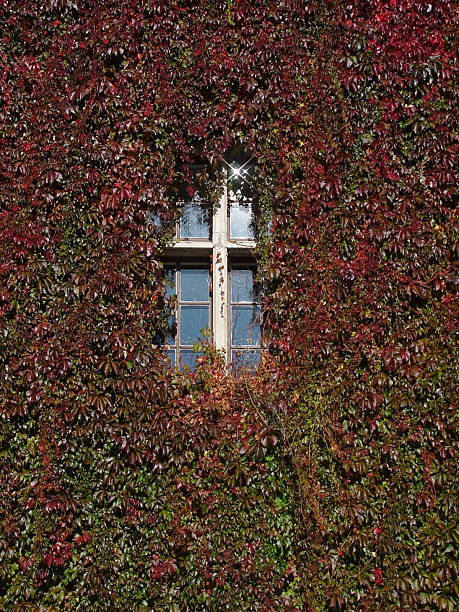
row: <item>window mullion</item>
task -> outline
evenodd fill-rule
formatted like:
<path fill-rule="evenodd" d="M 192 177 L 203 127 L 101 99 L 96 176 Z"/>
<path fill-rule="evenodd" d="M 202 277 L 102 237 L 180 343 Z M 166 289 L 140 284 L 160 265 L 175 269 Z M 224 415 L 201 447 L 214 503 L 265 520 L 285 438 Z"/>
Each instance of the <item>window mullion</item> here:
<path fill-rule="evenodd" d="M 227 188 L 226 180 L 224 180 L 223 192 L 219 203 L 217 207 L 213 212 L 212 235 L 213 250 L 212 255 L 212 298 L 213 340 L 216 348 L 223 351 L 227 357 L 228 353 L 228 248 Z"/>
<path fill-rule="evenodd" d="M 176 267 L 176 288 L 177 292 L 176 305 L 176 347 L 176 364 L 178 365 L 180 362 L 180 341 L 181 327 L 180 314 L 181 292 L 181 268 L 179 262 Z"/>

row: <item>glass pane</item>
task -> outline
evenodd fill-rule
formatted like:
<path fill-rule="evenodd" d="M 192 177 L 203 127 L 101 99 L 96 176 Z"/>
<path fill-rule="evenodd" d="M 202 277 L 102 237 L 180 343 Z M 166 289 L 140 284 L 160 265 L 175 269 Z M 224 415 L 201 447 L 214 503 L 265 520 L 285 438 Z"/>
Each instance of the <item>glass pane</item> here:
<path fill-rule="evenodd" d="M 244 368 L 247 368 L 251 370 L 255 369 L 259 364 L 260 360 L 261 351 L 257 350 L 233 350 L 231 355 L 232 361 L 232 368 L 236 370 Z"/>
<path fill-rule="evenodd" d="M 209 324 L 209 316 L 210 310 L 209 306 L 180 306 L 180 344 L 191 345 L 197 341 L 199 336 L 202 336 L 201 329 L 206 328 Z"/>
<path fill-rule="evenodd" d="M 195 268 L 181 268 L 181 301 L 209 301 L 209 267 L 197 267 Z"/>
<path fill-rule="evenodd" d="M 202 355 L 202 353 L 194 353 L 194 351 L 190 349 L 185 349 L 180 351 L 180 357 L 181 367 L 188 366 L 190 370 L 194 370 L 196 366 L 196 361 L 198 357 Z"/>
<path fill-rule="evenodd" d="M 252 305 L 248 306 L 232 306 L 231 310 L 232 324 L 232 346 L 239 346 L 252 345 L 259 346 L 261 340 L 260 317 L 260 307 L 257 305 Z"/>
<path fill-rule="evenodd" d="M 153 211 L 149 214 L 148 218 L 148 222 L 155 228 L 161 228 L 162 224 L 162 222 L 158 214 L 154 211 Z"/>
<path fill-rule="evenodd" d="M 166 294 L 169 298 L 176 294 L 176 272 L 175 268 L 168 267 L 164 269 L 164 274 L 166 289 Z"/>
<path fill-rule="evenodd" d="M 249 201 L 247 204 L 243 204 L 236 202 L 232 202 L 230 206 L 230 234 L 231 238 L 254 238 L 255 236 L 252 209 L 252 205 Z"/>
<path fill-rule="evenodd" d="M 167 333 L 166 342 L 168 345 L 172 345 L 176 343 L 176 322 L 175 318 L 172 314 L 168 319 L 168 328 Z"/>
<path fill-rule="evenodd" d="M 171 361 L 171 366 L 175 367 L 175 350 L 167 350 L 167 356 Z"/>
<path fill-rule="evenodd" d="M 200 198 L 196 197 L 191 201 L 183 203 L 183 212 L 180 221 L 180 238 L 210 238 L 209 205 L 207 202 L 203 202 Z"/>
<path fill-rule="evenodd" d="M 255 269 L 231 269 L 231 302 L 252 302 L 256 300 L 254 285 Z"/>

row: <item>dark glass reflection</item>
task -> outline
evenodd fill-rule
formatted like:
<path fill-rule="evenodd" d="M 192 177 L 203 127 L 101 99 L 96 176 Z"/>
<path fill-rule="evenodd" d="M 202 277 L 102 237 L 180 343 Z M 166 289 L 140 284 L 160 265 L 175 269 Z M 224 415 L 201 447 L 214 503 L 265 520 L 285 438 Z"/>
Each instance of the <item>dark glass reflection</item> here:
<path fill-rule="evenodd" d="M 176 338 L 176 325 L 175 316 L 171 315 L 168 319 L 168 327 L 167 332 L 166 343 L 171 345 L 175 344 Z"/>
<path fill-rule="evenodd" d="M 166 287 L 166 294 L 169 298 L 176 294 L 176 269 L 171 267 L 164 268 L 164 275 Z"/>

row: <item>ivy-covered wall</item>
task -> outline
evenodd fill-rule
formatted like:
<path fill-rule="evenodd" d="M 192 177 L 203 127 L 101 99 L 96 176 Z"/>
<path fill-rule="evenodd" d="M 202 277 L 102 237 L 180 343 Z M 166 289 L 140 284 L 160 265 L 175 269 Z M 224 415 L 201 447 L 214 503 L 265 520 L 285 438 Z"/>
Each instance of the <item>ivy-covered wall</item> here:
<path fill-rule="evenodd" d="M 457 396 L 457 223 L 454 188 L 457 179 L 454 86 L 456 56 L 452 39 L 458 20 L 447 0 L 210 1 L 114 0 L 105 2 L 4 0 L 0 8 L 0 277 L 0 412 L 1 416 L 0 607 L 6 610 L 454 610 L 457 605 L 457 485 L 455 431 Z M 230 377 L 213 351 L 194 375 L 170 372 L 156 343 L 166 318 L 160 259 L 168 234 L 151 228 L 151 212 L 167 227 L 177 216 L 174 193 L 178 169 L 200 161 L 216 171 L 222 158 L 235 148 L 256 156 L 259 170 L 258 185 L 264 214 L 273 218 L 271 239 L 259 248 L 259 263 L 270 289 L 265 312 L 272 333 L 270 355 L 257 376 Z"/>

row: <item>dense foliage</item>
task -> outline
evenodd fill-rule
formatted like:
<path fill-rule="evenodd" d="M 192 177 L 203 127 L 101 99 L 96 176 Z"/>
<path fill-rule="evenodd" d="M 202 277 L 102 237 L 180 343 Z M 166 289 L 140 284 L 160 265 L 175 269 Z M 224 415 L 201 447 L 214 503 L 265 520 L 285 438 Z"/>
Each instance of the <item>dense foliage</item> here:
<path fill-rule="evenodd" d="M 2 0 L 0 17 L 1 179 L 0 337 L 1 457 L 0 606 L 7 610 L 210 610 L 454 610 L 457 603 L 457 483 L 454 435 L 457 331 L 457 224 L 453 189 L 455 181 L 454 14 L 449 0 L 261 1 L 114 0 L 110 2 Z M 271 290 L 265 312 L 272 334 L 271 357 L 257 377 L 231 378 L 212 355 L 193 376 L 178 375 L 167 368 L 156 342 L 165 320 L 160 258 L 167 237 L 150 224 L 151 212 L 167 226 L 177 215 L 174 193 L 178 169 L 198 161 L 217 171 L 222 157 L 239 148 L 258 158 L 258 187 L 265 212 L 273 217 L 272 237 L 258 254 Z"/>

